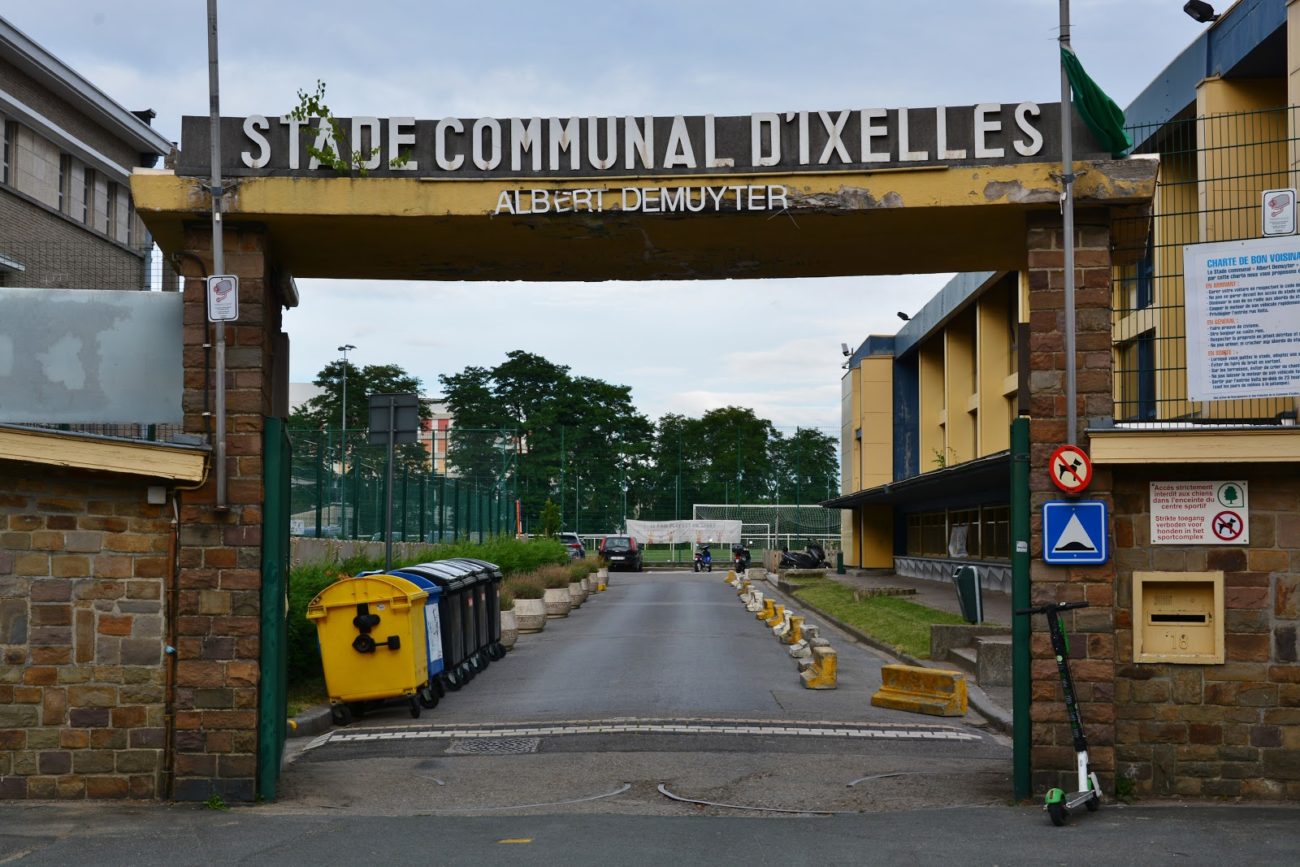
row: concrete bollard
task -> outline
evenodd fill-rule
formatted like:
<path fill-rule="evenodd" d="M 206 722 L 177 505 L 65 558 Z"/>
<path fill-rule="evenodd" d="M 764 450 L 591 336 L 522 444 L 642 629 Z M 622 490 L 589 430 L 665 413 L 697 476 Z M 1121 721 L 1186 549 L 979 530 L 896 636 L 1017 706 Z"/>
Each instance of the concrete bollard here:
<path fill-rule="evenodd" d="M 752 585 L 747 579 L 737 586 L 737 594 L 743 597 L 752 592 Z"/>
<path fill-rule="evenodd" d="M 837 657 L 835 651 L 828 646 L 814 648 L 812 664 L 809 668 L 801 672 L 800 677 L 804 687 L 810 689 L 835 689 L 837 680 Z"/>
<path fill-rule="evenodd" d="M 874 706 L 939 716 L 961 716 L 966 713 L 968 703 L 967 686 L 964 674 L 958 671 L 896 664 L 881 667 L 882 687 L 870 700 Z"/>
<path fill-rule="evenodd" d="M 767 576 L 766 569 L 762 567 L 756 567 L 752 566 L 746 569 L 746 576 L 749 581 L 765 581 Z"/>
<path fill-rule="evenodd" d="M 771 616 L 766 619 L 766 625 L 771 628 L 774 628 L 784 620 L 785 612 L 785 606 L 780 603 L 774 603 Z"/>
<path fill-rule="evenodd" d="M 800 615 L 791 615 L 789 618 L 786 631 L 779 636 L 782 643 L 788 645 L 793 645 L 799 643 L 803 637 L 802 633 L 803 629 L 804 616 Z"/>
<path fill-rule="evenodd" d="M 762 591 L 755 590 L 750 593 L 750 600 L 746 605 L 746 610 L 752 613 L 757 613 L 761 611 L 764 606 L 764 600 Z"/>
<path fill-rule="evenodd" d="M 729 583 L 735 581 L 737 576 L 734 570 L 729 569 L 726 574 L 725 578 L 723 580 Z"/>
<path fill-rule="evenodd" d="M 766 621 L 771 619 L 774 609 L 774 604 L 772 600 L 764 598 L 762 601 L 762 608 L 756 614 L 757 620 Z"/>
<path fill-rule="evenodd" d="M 791 645 L 788 652 L 791 657 L 798 661 L 811 660 L 812 652 L 807 640 L 801 640 Z"/>

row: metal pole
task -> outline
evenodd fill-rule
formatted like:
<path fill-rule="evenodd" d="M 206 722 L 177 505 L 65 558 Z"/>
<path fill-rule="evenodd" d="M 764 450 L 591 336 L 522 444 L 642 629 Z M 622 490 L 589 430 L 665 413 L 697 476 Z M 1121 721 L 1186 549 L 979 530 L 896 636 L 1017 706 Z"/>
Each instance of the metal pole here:
<path fill-rule="evenodd" d="M 221 216 L 223 191 L 221 172 L 217 0 L 207 0 L 208 34 L 211 180 L 213 275 L 224 274 L 223 228 Z M 227 485 L 226 398 L 225 386 L 226 360 L 225 323 L 218 320 L 215 324 L 215 387 L 214 410 L 215 416 L 216 510 L 228 509 Z"/>
<path fill-rule="evenodd" d="M 385 544 L 385 571 L 392 571 L 392 527 L 394 484 L 395 403 L 395 397 L 388 396 L 388 432 L 386 448 L 386 456 L 387 460 L 385 486 L 385 513 L 384 522 Z"/>
<path fill-rule="evenodd" d="M 323 467 L 325 454 L 322 449 L 322 445 L 318 439 L 316 443 L 316 494 L 315 537 L 320 538 L 322 534 L 322 515 L 324 491 L 323 480 Z"/>
<path fill-rule="evenodd" d="M 1013 420 L 1011 428 L 1011 483 L 1010 500 L 1012 584 L 1012 610 L 1027 608 L 1031 605 L 1030 570 L 1030 490 L 1029 469 L 1030 453 L 1029 418 L 1022 416 Z M 1018 801 L 1030 796 L 1031 785 L 1031 722 L 1030 718 L 1031 658 L 1030 652 L 1031 624 L 1027 616 L 1012 616 L 1013 728 L 1013 798 Z"/>
<path fill-rule="evenodd" d="M 347 355 L 348 351 L 357 349 L 353 344 L 345 344 L 338 347 L 338 351 L 342 353 L 343 362 L 342 375 L 341 445 L 341 475 L 346 479 L 347 423 L 346 411 L 347 405 L 347 384 L 348 364 Z"/>
<path fill-rule="evenodd" d="M 1064 279 L 1064 344 L 1066 381 L 1065 385 L 1067 412 L 1066 443 L 1072 445 L 1077 443 L 1076 369 L 1075 276 L 1074 225 L 1072 135 L 1072 111 L 1070 87 L 1065 65 L 1060 63 L 1061 91 L 1062 169 L 1063 197 L 1062 201 L 1063 221 Z M 1060 30 L 1059 41 L 1062 49 L 1070 49 L 1070 23 L 1069 0 L 1060 0 Z"/>

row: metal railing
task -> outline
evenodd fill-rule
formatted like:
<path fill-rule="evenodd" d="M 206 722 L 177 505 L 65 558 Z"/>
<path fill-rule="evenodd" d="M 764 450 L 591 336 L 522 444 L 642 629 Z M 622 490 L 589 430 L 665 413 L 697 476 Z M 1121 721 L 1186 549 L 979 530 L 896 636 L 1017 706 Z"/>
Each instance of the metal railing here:
<path fill-rule="evenodd" d="M 1297 186 L 1291 164 L 1297 157 L 1297 108 L 1283 108 L 1177 119 L 1160 125 L 1131 127 L 1136 154 L 1158 154 L 1161 162 L 1153 213 L 1120 217 L 1112 223 L 1113 255 L 1112 309 L 1114 416 L 1115 422 L 1160 427 L 1293 423 L 1296 406 L 1293 399 L 1251 399 L 1196 401 L 1188 398 L 1183 245 L 1259 238 L 1261 197 L 1264 190 Z"/>

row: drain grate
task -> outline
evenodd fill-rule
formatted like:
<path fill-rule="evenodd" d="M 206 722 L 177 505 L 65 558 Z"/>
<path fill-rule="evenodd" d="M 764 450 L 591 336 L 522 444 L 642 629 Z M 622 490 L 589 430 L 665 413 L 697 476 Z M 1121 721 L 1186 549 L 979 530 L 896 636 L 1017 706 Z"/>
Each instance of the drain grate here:
<path fill-rule="evenodd" d="M 454 739 L 444 752 L 447 754 L 478 755 L 506 755 L 536 753 L 541 739 L 534 737 L 520 737 L 516 738 L 482 739 Z"/>

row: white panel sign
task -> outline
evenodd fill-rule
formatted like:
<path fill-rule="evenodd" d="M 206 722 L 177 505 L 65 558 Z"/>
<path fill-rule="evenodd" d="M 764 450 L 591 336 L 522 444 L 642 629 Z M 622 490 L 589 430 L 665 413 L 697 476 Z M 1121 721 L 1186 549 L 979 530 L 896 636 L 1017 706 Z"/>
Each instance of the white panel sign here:
<path fill-rule="evenodd" d="M 208 307 L 208 319 L 213 322 L 236 321 L 239 316 L 239 300 L 238 277 L 233 275 L 215 275 L 207 277 Z"/>
<path fill-rule="evenodd" d="M 1292 235 L 1296 233 L 1296 189 L 1283 189 L 1267 190 L 1262 194 L 1261 213 L 1261 227 L 1263 236 Z"/>
<path fill-rule="evenodd" d="M 1300 236 L 1294 236 L 1184 246 L 1184 261 L 1188 397 L 1193 400 L 1287 397 L 1300 394 Z"/>
<path fill-rule="evenodd" d="M 670 544 L 685 543 L 698 545 L 702 543 L 721 544 L 737 544 L 741 541 L 742 522 L 738 520 L 704 520 L 648 521 L 627 520 L 627 533 L 642 544 Z"/>
<path fill-rule="evenodd" d="M 1249 543 L 1248 507 L 1248 489 L 1245 481 L 1152 481 L 1150 487 L 1151 543 L 1156 544 L 1244 545 Z"/>

